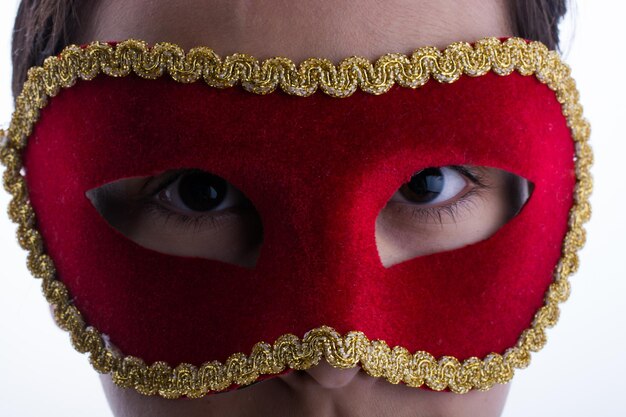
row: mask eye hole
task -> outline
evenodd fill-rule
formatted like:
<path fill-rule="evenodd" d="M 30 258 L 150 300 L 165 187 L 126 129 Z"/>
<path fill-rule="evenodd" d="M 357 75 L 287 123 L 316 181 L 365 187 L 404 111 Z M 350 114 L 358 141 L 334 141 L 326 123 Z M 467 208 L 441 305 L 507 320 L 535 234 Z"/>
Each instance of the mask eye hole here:
<path fill-rule="evenodd" d="M 488 238 L 520 212 L 532 193 L 533 184 L 521 177 L 506 171 L 495 168 L 471 166 L 446 166 L 442 167 L 429 167 L 417 172 L 405 183 L 400 186 L 381 211 L 376 220 L 376 244 L 382 264 L 387 268 L 419 256 L 456 249 Z"/>
<path fill-rule="evenodd" d="M 252 202 L 238 189 L 222 177 L 197 169 L 180 169 L 165 172 L 156 176 L 124 178 L 87 191 L 86 196 L 105 220 L 118 231 L 139 245 L 165 254 L 213 259 L 253 269 L 256 264 L 263 238 L 262 221 Z"/>

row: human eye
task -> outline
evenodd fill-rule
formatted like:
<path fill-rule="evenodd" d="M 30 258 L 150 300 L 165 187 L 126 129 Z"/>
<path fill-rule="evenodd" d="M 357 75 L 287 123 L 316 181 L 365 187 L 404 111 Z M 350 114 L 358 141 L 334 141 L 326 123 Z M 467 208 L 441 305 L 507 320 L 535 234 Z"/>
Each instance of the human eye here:
<path fill-rule="evenodd" d="M 488 238 L 518 213 L 529 198 L 533 185 L 522 177 L 497 168 L 478 166 L 450 165 L 441 167 L 429 167 L 415 172 L 407 182 L 401 185 L 389 200 L 376 219 L 376 242 L 381 261 L 386 268 L 416 257 L 459 248 Z"/>
<path fill-rule="evenodd" d="M 137 177 L 121 179 L 87 191 L 86 195 L 100 214 L 109 224 L 131 240 L 144 247 L 167 254 L 212 259 L 247 267 L 252 267 L 256 264 L 263 235 L 261 219 L 252 203 L 239 189 L 222 177 L 200 169 L 177 169 L 149 177 Z"/>
<path fill-rule="evenodd" d="M 218 228 L 223 225 L 223 221 L 242 211 L 252 209 L 251 203 L 238 189 L 221 177 L 202 170 L 183 170 L 171 173 L 162 178 L 153 178 L 146 184 L 147 194 L 143 197 L 144 206 L 149 213 L 165 225 L 173 221 L 178 228 L 189 229 L 197 232 L 207 228 Z"/>
<path fill-rule="evenodd" d="M 475 167 L 452 166 L 444 167 L 430 167 L 415 173 L 408 182 L 404 183 L 392 197 L 390 203 L 395 203 L 397 212 L 404 211 L 410 213 L 414 221 L 437 223 L 454 222 L 459 211 L 476 199 L 480 197 L 480 193 L 489 188 L 484 172 Z"/>

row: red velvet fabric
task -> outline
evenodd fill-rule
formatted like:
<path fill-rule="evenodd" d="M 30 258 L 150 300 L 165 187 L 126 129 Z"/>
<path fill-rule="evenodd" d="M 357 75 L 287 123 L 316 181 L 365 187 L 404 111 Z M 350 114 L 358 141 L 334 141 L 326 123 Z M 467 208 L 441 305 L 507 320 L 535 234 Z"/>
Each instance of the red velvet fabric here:
<path fill-rule="evenodd" d="M 431 81 L 417 90 L 396 86 L 379 97 L 359 91 L 341 100 L 319 92 L 305 99 L 277 92 L 261 97 L 237 87 L 220 90 L 201 83 L 181 84 L 170 79 L 146 80 L 133 75 L 118 79 L 102 75 L 62 91 L 42 110 L 24 155 L 30 196 L 49 255 L 87 322 L 109 336 L 124 354 L 135 355 L 149 363 L 159 360 L 173 364 L 224 360 L 236 351 L 248 354 L 257 341 L 271 342 L 286 332 L 301 337 L 310 329 L 327 324 L 342 333 L 357 329 L 374 339 L 439 356 L 452 355 L 460 359 L 502 352 L 514 345 L 541 305 L 560 254 L 575 183 L 572 139 L 554 92 L 531 76 L 487 74 L 476 78 L 465 76 L 450 85 Z M 200 168 L 225 178 L 250 198 L 262 218 L 264 238 L 257 265 L 252 269 L 205 259 L 167 255 L 139 246 L 106 223 L 84 194 L 88 190 L 125 177 L 153 175 L 176 168 Z M 463 164 L 497 167 L 524 177 L 536 185 L 523 211 L 488 239 L 459 249 L 415 258 L 386 269 L 381 265 L 375 242 L 375 219 L 393 193 L 416 172 L 426 167 Z"/>

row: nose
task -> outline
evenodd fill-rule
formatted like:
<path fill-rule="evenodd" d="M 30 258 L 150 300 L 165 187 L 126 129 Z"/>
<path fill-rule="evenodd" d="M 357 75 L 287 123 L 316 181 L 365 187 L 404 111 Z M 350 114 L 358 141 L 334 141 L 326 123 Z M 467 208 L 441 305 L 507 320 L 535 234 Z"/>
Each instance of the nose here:
<path fill-rule="evenodd" d="M 322 357 L 318 365 L 312 367 L 305 371 L 307 373 L 320 385 L 325 388 L 334 389 L 342 388 L 352 382 L 359 372 L 360 368 L 356 367 L 348 369 L 340 369 L 332 366 Z"/>

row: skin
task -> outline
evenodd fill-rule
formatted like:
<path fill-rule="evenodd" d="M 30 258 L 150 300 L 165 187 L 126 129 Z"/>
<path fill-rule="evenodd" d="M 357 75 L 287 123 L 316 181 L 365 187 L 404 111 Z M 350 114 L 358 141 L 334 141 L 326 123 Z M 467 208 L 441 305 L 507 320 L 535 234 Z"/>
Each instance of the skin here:
<path fill-rule="evenodd" d="M 393 385 L 379 378 L 370 377 L 358 368 L 346 370 L 338 370 L 325 362 L 307 371 L 297 371 L 290 374 L 261 382 L 237 391 L 222 393 L 195 400 L 168 400 L 157 397 L 144 397 L 133 390 L 118 389 L 107 377 L 101 377 L 107 397 L 115 416 L 247 416 L 289 416 L 318 417 L 351 416 L 445 417 L 500 416 L 510 385 L 498 385 L 487 392 L 471 392 L 462 395 L 445 392 L 433 392 L 400 385 Z"/>
<path fill-rule="evenodd" d="M 358 55 L 374 60 L 385 53 L 398 52 L 408 54 L 416 47 L 430 45 L 442 48 L 454 41 L 474 41 L 486 36 L 513 36 L 504 0 L 429 0 L 351 1 L 319 0 L 313 8 L 310 2 L 270 0 L 261 2 L 226 0 L 110 0 L 89 5 L 82 10 L 81 26 L 73 42 L 86 43 L 95 40 L 143 39 L 150 43 L 161 41 L 174 42 L 186 49 L 200 45 L 209 46 L 222 56 L 238 52 L 247 53 L 261 59 L 277 56 L 286 56 L 297 62 L 313 56 L 328 58 L 336 63 L 347 56 Z M 391 384 L 383 379 L 370 377 L 359 368 L 338 370 L 323 362 L 307 371 L 296 371 L 237 390 L 193 400 L 166 400 L 159 397 L 149 397 L 115 386 L 107 374 L 100 377 L 107 397 L 115 416 L 254 416 L 258 415 L 289 416 L 496 416 L 500 415 L 509 389 L 509 385 L 498 385 L 486 392 L 472 392 L 462 395 L 445 392 L 440 393 Z M 511 209 L 501 202 L 507 190 L 496 185 L 507 177 L 496 173 L 489 179 L 495 183 L 493 198 L 478 199 L 471 218 L 450 223 L 446 233 L 440 231 L 436 240 L 431 236 L 444 225 L 421 224 L 421 249 L 406 253 L 401 250 L 416 234 L 401 234 L 403 220 L 390 214 L 386 221 L 382 212 L 377 221 L 377 242 L 383 265 L 389 266 L 422 254 L 449 249 L 488 237 L 508 219 L 503 213 Z M 255 259 L 253 249 L 234 255 L 210 254 L 226 261 L 253 266 Z M 479 231 L 469 239 L 457 229 L 465 220 L 468 230 Z M 106 204 L 92 195 L 94 206 Z M 143 245 L 159 240 L 144 237 Z M 476 227 L 479 218 L 492 219 Z M 451 240 L 455 242 L 451 247 L 441 242 Z"/>
<path fill-rule="evenodd" d="M 120 179 L 88 191 L 87 196 L 105 219 L 115 228 L 141 246 L 170 255 L 207 258 L 253 268 L 260 253 L 263 239 L 262 220 L 244 193 L 230 185 L 221 202 L 213 210 L 199 211 L 188 207 L 181 191 L 181 183 L 189 174 L 182 171 L 170 171 L 151 177 L 136 177 Z M 526 180 L 508 172 L 489 167 L 469 167 L 479 179 L 478 185 L 464 175 L 450 168 L 441 169 L 444 184 L 442 190 L 432 201 L 423 202 L 405 186 L 393 195 L 376 219 L 375 236 L 381 262 L 385 268 L 419 256 L 461 247 L 488 238 L 518 212 L 527 197 L 523 192 L 528 189 Z M 191 183 L 207 187 L 213 185 L 212 180 L 195 180 Z M 148 202 L 156 203 L 166 211 L 156 210 Z M 178 219 L 182 214 L 187 220 L 181 223 Z M 512 198 L 511 194 L 519 195 L 520 198 Z M 173 183 L 168 178 L 177 178 Z M 247 201 L 252 207 L 246 207 Z"/>

